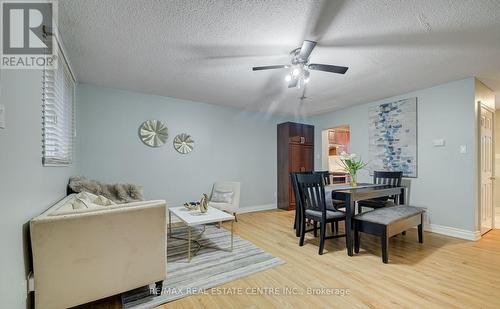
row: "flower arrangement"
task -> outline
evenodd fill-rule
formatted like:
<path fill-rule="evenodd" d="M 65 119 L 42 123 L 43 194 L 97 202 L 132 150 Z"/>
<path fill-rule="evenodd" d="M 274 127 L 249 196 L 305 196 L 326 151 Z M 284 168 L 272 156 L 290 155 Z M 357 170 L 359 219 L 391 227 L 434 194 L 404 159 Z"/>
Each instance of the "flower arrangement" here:
<path fill-rule="evenodd" d="M 348 154 L 344 152 L 340 155 L 340 160 L 341 164 L 350 176 L 350 182 L 351 186 L 355 186 L 357 185 L 356 178 L 357 172 L 367 166 L 368 162 L 363 162 L 361 158 L 355 158 L 358 156 L 355 154 Z"/>

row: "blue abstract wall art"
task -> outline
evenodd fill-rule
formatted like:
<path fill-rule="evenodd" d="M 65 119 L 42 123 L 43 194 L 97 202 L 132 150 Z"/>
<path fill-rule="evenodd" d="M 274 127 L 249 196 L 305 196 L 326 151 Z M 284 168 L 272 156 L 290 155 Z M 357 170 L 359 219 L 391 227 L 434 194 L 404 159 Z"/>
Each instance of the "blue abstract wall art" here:
<path fill-rule="evenodd" d="M 370 107 L 369 112 L 369 131 L 370 173 L 373 174 L 373 171 L 402 171 L 404 177 L 417 177 L 417 98 L 415 97 Z"/>

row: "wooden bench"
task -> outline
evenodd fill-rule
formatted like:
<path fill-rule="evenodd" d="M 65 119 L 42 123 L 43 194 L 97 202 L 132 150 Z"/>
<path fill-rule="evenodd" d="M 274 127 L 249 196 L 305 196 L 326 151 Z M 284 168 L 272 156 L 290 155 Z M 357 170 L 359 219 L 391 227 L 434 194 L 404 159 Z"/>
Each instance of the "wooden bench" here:
<path fill-rule="evenodd" d="M 354 217 L 354 239 L 355 253 L 359 253 L 360 240 L 360 236 L 359 232 L 363 232 L 381 237 L 382 251 L 382 259 L 384 263 L 388 263 L 388 246 L 389 238 L 405 231 L 410 228 L 417 226 L 418 228 L 418 237 L 419 243 L 423 243 L 423 229 L 422 225 L 424 209 L 418 207 L 399 205 L 401 206 L 397 206 L 381 208 L 359 214 Z"/>

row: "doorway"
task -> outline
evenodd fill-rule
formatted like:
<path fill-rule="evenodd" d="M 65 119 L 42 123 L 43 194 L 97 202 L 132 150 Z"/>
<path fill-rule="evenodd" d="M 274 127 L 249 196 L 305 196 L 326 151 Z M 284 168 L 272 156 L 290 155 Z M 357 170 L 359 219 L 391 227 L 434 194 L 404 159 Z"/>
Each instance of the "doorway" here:
<path fill-rule="evenodd" d="M 333 127 L 322 131 L 322 169 L 330 171 L 330 177 L 331 183 L 346 183 L 349 181 L 348 176 L 344 169 L 340 164 L 339 160 L 342 153 L 350 153 L 350 129 L 349 125 L 341 125 L 339 126 Z"/>
<path fill-rule="evenodd" d="M 479 128 L 480 140 L 480 212 L 480 231 L 482 235 L 494 228 L 495 215 L 494 214 L 494 191 L 495 169 L 494 128 L 495 113 L 492 109 L 479 102 L 480 110 Z"/>

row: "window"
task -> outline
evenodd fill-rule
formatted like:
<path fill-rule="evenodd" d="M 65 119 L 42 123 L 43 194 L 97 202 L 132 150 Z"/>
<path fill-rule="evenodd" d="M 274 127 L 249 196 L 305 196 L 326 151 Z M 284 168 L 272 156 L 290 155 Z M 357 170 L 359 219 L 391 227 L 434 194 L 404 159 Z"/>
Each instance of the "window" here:
<path fill-rule="evenodd" d="M 72 163 L 74 130 L 74 100 L 75 82 L 69 68 L 64 56 L 58 45 L 54 43 L 58 58 L 58 64 L 57 69 L 44 69 L 42 76 L 42 143 L 43 147 L 42 152 L 42 162 L 44 166 L 70 165 Z"/>

